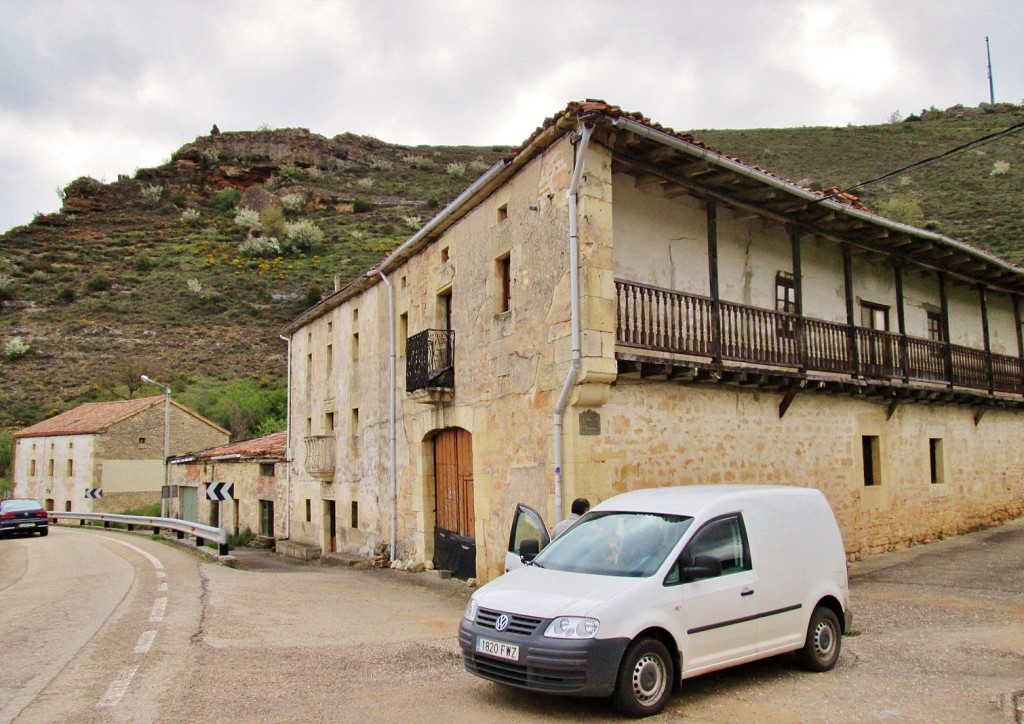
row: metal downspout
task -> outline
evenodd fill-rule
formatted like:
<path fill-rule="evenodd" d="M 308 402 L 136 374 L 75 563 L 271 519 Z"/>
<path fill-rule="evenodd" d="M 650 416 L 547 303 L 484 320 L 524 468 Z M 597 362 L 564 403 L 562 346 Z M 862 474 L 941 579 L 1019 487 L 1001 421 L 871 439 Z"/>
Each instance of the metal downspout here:
<path fill-rule="evenodd" d="M 582 174 L 585 156 L 593 128 L 584 125 L 577 148 L 573 174 L 567 194 L 569 218 L 569 235 L 572 353 L 571 365 L 555 408 L 553 424 L 555 475 L 554 493 L 555 501 L 555 523 L 563 520 L 562 485 L 563 450 L 562 448 L 563 414 L 569 400 L 571 390 L 577 379 L 581 363 L 581 353 L 579 307 L 579 247 L 577 209 L 578 201 L 577 194 Z"/>
<path fill-rule="evenodd" d="M 291 338 L 279 335 L 280 339 L 286 341 L 287 345 L 286 419 L 286 449 L 285 453 L 286 465 L 286 487 L 285 534 L 284 539 L 290 539 L 290 515 L 291 505 L 290 488 L 292 459 L 291 436 L 291 399 L 292 385 L 291 374 L 292 370 L 291 359 Z"/>
<path fill-rule="evenodd" d="M 397 458 L 396 417 L 397 413 L 396 396 L 396 339 L 395 308 L 393 287 L 384 272 L 380 270 L 379 275 L 387 288 L 389 305 L 390 379 L 389 449 L 390 455 L 390 471 L 392 494 L 391 519 L 390 562 L 394 563 L 397 559 L 396 549 L 397 541 L 398 502 L 397 475 L 396 464 Z"/>

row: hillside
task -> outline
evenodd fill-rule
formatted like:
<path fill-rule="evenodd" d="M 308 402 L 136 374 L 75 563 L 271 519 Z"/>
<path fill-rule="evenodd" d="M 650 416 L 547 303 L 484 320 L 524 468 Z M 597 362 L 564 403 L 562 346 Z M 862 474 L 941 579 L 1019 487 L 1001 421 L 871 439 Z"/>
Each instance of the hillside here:
<path fill-rule="evenodd" d="M 175 152 L 167 163 L 106 184 L 84 177 L 66 186 L 62 212 L 43 216 L 0 236 L 0 344 L 19 336 L 31 349 L 22 357 L 1 356 L 0 428 L 26 425 L 84 401 L 107 398 L 115 377 L 133 374 L 129 360 L 178 389 L 205 379 L 253 378 L 270 387 L 283 385 L 286 346 L 278 337 L 278 329 L 338 282 L 345 284 L 403 241 L 509 148 L 408 147 L 345 133 L 330 139 L 298 129 L 221 133 L 200 137 Z M 1021 121 L 1024 110 L 1015 105 L 931 112 L 914 120 L 867 127 L 692 131 L 712 147 L 812 188 L 847 187 Z M 1024 258 L 1020 242 L 1024 227 L 1024 134 L 1019 134 L 858 192 L 870 208 L 1003 254 L 1019 264 Z M 263 227 L 255 242 L 236 220 L 239 204 L 263 208 Z M 285 224 L 313 222 L 324 237 L 301 237 L 288 248 Z M 268 253 L 265 242 L 272 235 L 286 248 Z"/>

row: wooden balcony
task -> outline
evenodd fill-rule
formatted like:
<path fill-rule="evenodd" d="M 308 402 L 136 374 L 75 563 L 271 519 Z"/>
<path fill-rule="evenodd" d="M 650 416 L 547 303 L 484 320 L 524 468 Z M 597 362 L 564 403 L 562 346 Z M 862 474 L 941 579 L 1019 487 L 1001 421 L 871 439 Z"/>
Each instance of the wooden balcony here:
<path fill-rule="evenodd" d="M 332 482 L 335 470 L 334 452 L 335 448 L 335 436 L 320 435 L 318 436 L 308 436 L 303 439 L 305 455 L 304 460 L 304 469 L 309 476 L 322 482 Z"/>
<path fill-rule="evenodd" d="M 708 370 L 751 367 L 780 371 L 784 377 L 806 377 L 808 373 L 819 373 L 882 385 L 943 387 L 979 391 L 990 396 L 996 393 L 1024 394 L 1024 365 L 1019 357 L 995 354 L 974 348 L 819 320 L 728 302 L 714 303 L 711 298 L 624 281 L 616 281 L 617 307 L 616 344 L 657 353 L 667 362 L 683 357 L 703 359 L 702 368 Z"/>

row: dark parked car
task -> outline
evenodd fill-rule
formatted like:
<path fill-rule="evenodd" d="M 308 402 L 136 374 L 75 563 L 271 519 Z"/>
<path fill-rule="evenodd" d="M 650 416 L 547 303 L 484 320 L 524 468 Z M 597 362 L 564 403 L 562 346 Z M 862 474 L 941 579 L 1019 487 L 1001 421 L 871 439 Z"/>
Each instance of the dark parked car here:
<path fill-rule="evenodd" d="M 37 531 L 42 536 L 48 535 L 48 514 L 38 500 L 30 499 L 9 499 L 0 501 L 0 536 L 22 533 L 27 535 Z"/>

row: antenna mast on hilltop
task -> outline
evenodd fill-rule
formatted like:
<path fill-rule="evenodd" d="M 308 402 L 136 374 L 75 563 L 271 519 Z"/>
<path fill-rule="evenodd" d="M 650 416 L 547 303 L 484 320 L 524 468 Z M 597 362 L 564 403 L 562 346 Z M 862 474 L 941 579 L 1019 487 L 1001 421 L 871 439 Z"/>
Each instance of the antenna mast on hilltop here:
<path fill-rule="evenodd" d="M 994 90 L 990 49 L 988 36 L 985 37 L 988 68 L 988 75 L 990 95 L 990 103 L 994 105 L 995 102 L 994 97 Z"/>

